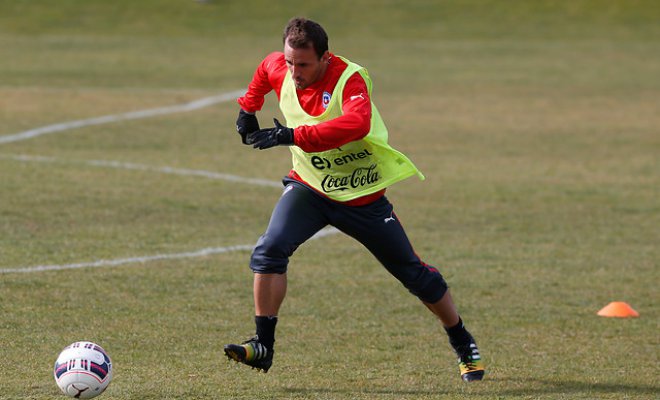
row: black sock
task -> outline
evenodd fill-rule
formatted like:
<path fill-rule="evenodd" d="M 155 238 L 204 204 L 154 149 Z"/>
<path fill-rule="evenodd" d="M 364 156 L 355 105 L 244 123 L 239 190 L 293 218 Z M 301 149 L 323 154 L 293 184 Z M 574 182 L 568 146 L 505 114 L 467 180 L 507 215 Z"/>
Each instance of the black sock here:
<path fill-rule="evenodd" d="M 455 326 L 447 328 L 447 327 L 444 328 L 448 335 L 450 344 L 455 348 L 459 346 L 463 346 L 472 343 L 473 339 L 470 333 L 466 329 L 461 318 L 459 316 L 459 322 Z"/>
<path fill-rule="evenodd" d="M 255 316 L 256 330 L 256 334 L 258 337 L 260 343 L 264 345 L 268 349 L 272 351 L 274 344 L 275 327 L 277 323 L 277 316 Z"/>

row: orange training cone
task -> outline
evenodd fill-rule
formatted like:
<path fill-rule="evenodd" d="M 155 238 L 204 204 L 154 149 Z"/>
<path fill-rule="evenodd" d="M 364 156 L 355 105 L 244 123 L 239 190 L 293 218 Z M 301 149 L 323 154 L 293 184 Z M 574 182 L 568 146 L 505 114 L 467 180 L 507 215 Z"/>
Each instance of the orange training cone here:
<path fill-rule="evenodd" d="M 604 317 L 615 317 L 624 318 L 635 317 L 639 317 L 639 313 L 633 309 L 630 305 L 624 302 L 612 302 L 600 310 L 597 314 Z"/>

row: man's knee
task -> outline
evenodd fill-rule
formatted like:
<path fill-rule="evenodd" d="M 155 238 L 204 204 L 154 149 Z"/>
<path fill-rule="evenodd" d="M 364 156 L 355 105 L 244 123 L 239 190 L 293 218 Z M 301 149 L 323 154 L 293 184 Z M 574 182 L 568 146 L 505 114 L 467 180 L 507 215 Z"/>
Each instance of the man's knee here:
<path fill-rule="evenodd" d="M 427 303 L 434 303 L 440 300 L 448 290 L 448 286 L 443 277 L 436 268 L 423 264 L 414 268 L 414 271 L 410 270 L 409 273 L 404 275 L 400 279 L 403 284 L 410 292 L 421 300 Z"/>
<path fill-rule="evenodd" d="M 268 274 L 275 273 L 279 274 L 286 273 L 290 256 L 293 250 L 288 249 L 287 245 L 265 235 L 261 235 L 255 247 L 251 256 L 250 265 L 251 270 L 256 273 Z"/>

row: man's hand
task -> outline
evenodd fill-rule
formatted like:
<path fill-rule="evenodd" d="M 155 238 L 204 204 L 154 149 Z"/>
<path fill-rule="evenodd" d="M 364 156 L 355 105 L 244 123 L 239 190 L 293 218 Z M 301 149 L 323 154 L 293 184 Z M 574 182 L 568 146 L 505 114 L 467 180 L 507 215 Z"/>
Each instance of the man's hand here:
<path fill-rule="evenodd" d="M 265 149 L 280 145 L 294 145 L 294 129 L 283 126 L 277 119 L 274 119 L 275 128 L 261 129 L 247 135 L 247 142 L 253 145 L 254 148 Z"/>
<path fill-rule="evenodd" d="M 256 115 L 253 113 L 249 113 L 241 109 L 236 123 L 236 128 L 241 138 L 243 144 L 252 144 L 247 140 L 247 135 L 260 129 L 258 121 Z"/>

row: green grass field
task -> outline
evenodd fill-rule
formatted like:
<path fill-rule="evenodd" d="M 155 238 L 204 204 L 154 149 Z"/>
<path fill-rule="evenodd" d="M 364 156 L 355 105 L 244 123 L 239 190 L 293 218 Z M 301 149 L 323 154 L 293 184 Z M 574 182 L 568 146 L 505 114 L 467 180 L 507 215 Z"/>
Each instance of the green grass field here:
<path fill-rule="evenodd" d="M 75 340 L 92 340 L 102 345 L 113 358 L 115 377 L 102 399 L 658 399 L 660 214 L 660 4 L 655 1 L 522 1 L 269 1 L 117 0 L 0 0 L 0 399 L 62 399 L 51 370 L 59 350 Z M 222 344 L 248 338 L 254 330 L 249 249 L 264 229 L 280 191 L 277 187 L 225 180 L 220 174 L 278 182 L 291 165 L 287 148 L 260 152 L 241 145 L 234 128 L 238 106 L 231 100 L 193 111 L 68 129 L 23 140 L 3 142 L 3 138 L 53 124 L 181 104 L 245 88 L 262 56 L 281 48 L 281 29 L 296 14 L 318 20 L 329 32 L 331 50 L 367 67 L 374 81 L 374 99 L 390 130 L 391 143 L 411 157 L 428 178 L 423 182 L 410 178 L 387 191 L 420 256 L 443 271 L 466 323 L 477 338 L 488 369 L 484 382 L 468 385 L 461 383 L 446 336 L 431 315 L 357 243 L 339 234 L 305 243 L 291 260 L 288 295 L 279 318 L 275 364 L 267 375 L 226 361 Z M 595 313 L 611 301 L 626 301 L 642 314 L 636 319 L 601 318 Z M 273 95 L 260 115 L 262 126 L 279 114 Z M 196 256 L 188 253 L 240 245 L 241 249 Z M 29 270 L 39 266 L 61 266 L 61 270 Z M 101 267 L 69 268 L 101 261 Z M 112 261 L 135 259 L 112 267 Z"/>

